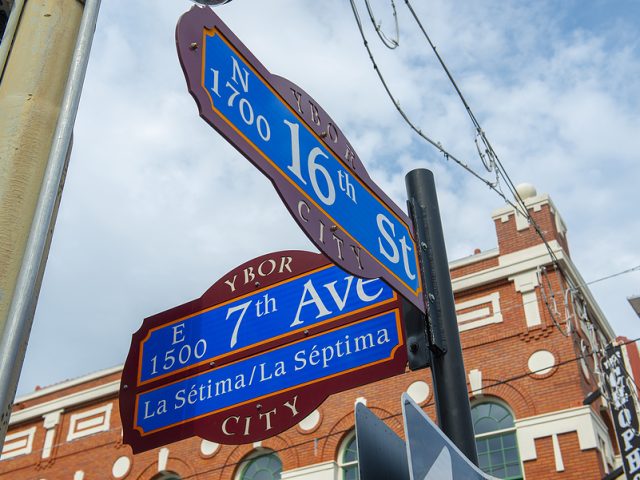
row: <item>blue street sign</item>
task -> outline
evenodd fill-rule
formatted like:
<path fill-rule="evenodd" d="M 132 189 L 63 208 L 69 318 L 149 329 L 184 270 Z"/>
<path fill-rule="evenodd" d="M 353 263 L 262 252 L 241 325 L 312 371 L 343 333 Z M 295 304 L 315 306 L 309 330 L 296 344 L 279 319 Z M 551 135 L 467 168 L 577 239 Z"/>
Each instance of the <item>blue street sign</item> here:
<path fill-rule="evenodd" d="M 120 401 L 124 440 L 136 453 L 195 435 L 221 444 L 240 444 L 263 440 L 286 430 L 305 418 L 331 394 L 404 372 L 408 359 L 402 321 L 407 303 L 381 279 L 362 279 L 347 273 L 321 254 L 298 251 L 283 251 L 267 254 L 244 263 L 222 276 L 199 298 L 147 318 L 133 337 L 122 375 Z"/>
<path fill-rule="evenodd" d="M 288 391 L 335 375 L 357 370 L 384 360 L 391 359 L 402 341 L 401 320 L 398 312 L 391 312 L 343 327 L 260 354 L 239 361 L 209 372 L 184 379 L 146 392 L 137 396 L 135 426 L 143 435 L 174 426 L 274 394 Z M 229 416 L 221 423 L 222 432 L 230 436 L 238 421 L 234 416 Z M 293 413 L 297 408 L 295 401 L 288 407 Z M 265 423 L 271 420 L 263 417 Z"/>
<path fill-rule="evenodd" d="M 211 10 L 195 7 L 182 17 L 177 29 L 178 52 L 191 91 L 199 105 L 201 115 L 233 145 L 270 178 L 294 218 L 313 242 L 338 265 L 353 274 L 368 278 L 381 277 L 424 312 L 416 247 L 412 238 L 408 218 L 372 181 L 352 148 L 327 114 L 301 89 L 287 80 L 270 74 Z"/>
<path fill-rule="evenodd" d="M 380 306 L 395 300 L 396 296 L 392 289 L 379 279 L 366 280 L 353 277 L 334 265 L 325 265 L 312 272 L 258 290 L 151 329 L 141 344 L 141 356 L 139 370 L 139 384 L 142 385 L 198 365 L 207 364 L 231 353 L 237 353 L 273 341 L 277 338 L 331 322 L 352 314 Z"/>

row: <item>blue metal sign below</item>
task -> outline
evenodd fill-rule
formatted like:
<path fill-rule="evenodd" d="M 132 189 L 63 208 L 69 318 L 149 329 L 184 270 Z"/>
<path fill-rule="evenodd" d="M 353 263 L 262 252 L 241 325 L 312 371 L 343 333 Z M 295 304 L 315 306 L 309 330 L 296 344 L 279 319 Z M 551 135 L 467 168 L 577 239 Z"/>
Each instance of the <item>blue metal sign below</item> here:
<path fill-rule="evenodd" d="M 332 264 L 323 254 L 295 251 L 283 251 L 262 256 L 245 263 L 224 275 L 200 298 L 148 318 L 134 335 L 123 372 L 120 396 L 120 407 L 125 441 L 137 452 L 195 435 L 223 444 L 249 443 L 273 436 L 295 425 L 321 404 L 328 395 L 404 372 L 407 361 L 402 319 L 404 302 L 383 280 L 357 278 Z"/>
<path fill-rule="evenodd" d="M 381 277 L 424 312 L 416 249 L 410 230 L 408 217 L 371 180 L 354 150 L 328 115 L 299 87 L 287 80 L 270 74 L 210 9 L 195 7 L 181 18 L 177 31 L 178 53 L 192 94 L 198 103 L 201 115 L 233 145 L 270 178 L 294 218 L 313 242 L 338 265 L 353 274 L 368 278 Z"/>
<path fill-rule="evenodd" d="M 290 391 L 335 375 L 348 373 L 384 360 L 390 360 L 402 343 L 401 320 L 397 311 L 343 327 L 235 362 L 203 374 L 198 374 L 138 395 L 136 402 L 135 426 L 142 435 L 177 425 L 249 402 L 257 401 L 269 395 Z M 221 433 L 229 437 L 242 435 L 242 429 L 238 432 L 238 419 L 229 414 L 220 424 Z M 299 407 L 295 395 L 292 403 L 282 405 L 285 415 L 295 413 Z M 271 413 L 263 412 L 258 418 L 268 428 L 277 411 Z"/>

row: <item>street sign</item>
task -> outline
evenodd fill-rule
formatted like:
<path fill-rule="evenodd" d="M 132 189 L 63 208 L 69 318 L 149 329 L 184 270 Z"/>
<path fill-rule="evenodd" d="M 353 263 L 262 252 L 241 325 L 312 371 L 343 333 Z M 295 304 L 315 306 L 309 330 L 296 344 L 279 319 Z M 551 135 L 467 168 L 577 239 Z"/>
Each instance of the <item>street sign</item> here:
<path fill-rule="evenodd" d="M 471 462 L 467 458 L 410 397 L 405 392 L 402 396 L 402 403 L 407 453 L 411 480 L 448 480 L 469 479 L 487 480 L 496 478 L 483 472 Z"/>
<path fill-rule="evenodd" d="M 350 143 L 326 112 L 302 89 L 287 79 L 271 74 L 240 41 L 211 9 L 195 6 L 183 15 L 177 25 L 176 38 L 179 57 L 191 93 L 198 105 L 202 117 L 270 179 L 292 216 L 318 248 L 344 269 L 357 276 L 369 278 L 381 277 L 402 295 L 424 312 L 424 304 L 416 250 L 406 214 L 372 181 Z"/>
<path fill-rule="evenodd" d="M 601 359 L 602 375 L 602 385 L 612 417 L 622 460 L 622 466 L 627 479 L 640 478 L 640 441 L 639 424 L 636 403 L 629 384 L 630 379 L 625 366 L 621 346 L 607 346 L 605 356 Z"/>
<path fill-rule="evenodd" d="M 406 443 L 398 435 L 363 404 L 357 404 L 355 410 L 359 471 L 361 480 L 384 480 L 390 478 L 402 480 L 498 480 L 483 472 L 465 457 L 463 453 L 453 444 L 408 395 L 402 394 L 402 408 Z"/>
<path fill-rule="evenodd" d="M 347 273 L 320 254 L 297 251 L 284 251 L 261 256 L 234 269 L 220 279 L 199 298 L 148 318 L 134 335 L 123 372 L 120 394 L 120 404 L 124 441 L 138 452 L 196 435 L 223 444 L 244 444 L 271 437 L 295 425 L 313 411 L 331 394 L 404 372 L 407 359 L 402 326 L 402 300 L 382 279 L 361 279 Z"/>
<path fill-rule="evenodd" d="M 357 403 L 355 409 L 356 439 L 358 458 L 359 478 L 363 480 L 409 480 L 409 474 L 405 443 L 398 435 L 362 403 Z"/>

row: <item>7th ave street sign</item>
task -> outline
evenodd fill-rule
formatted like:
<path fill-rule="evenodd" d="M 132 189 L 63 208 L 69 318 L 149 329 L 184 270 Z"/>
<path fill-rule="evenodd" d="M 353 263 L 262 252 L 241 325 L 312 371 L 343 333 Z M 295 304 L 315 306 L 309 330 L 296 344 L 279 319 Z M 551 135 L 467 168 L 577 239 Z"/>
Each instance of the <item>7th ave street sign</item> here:
<path fill-rule="evenodd" d="M 262 256 L 241 265 L 221 278 L 200 298 L 148 318 L 133 336 L 130 351 L 124 366 L 120 394 L 120 406 L 124 439 L 136 453 L 195 435 L 223 444 L 245 444 L 271 437 L 297 424 L 315 409 L 331 394 L 404 372 L 407 359 L 403 330 L 401 301 L 395 291 L 380 279 L 361 279 L 348 274 L 320 254 L 296 251 L 282 251 Z"/>
<path fill-rule="evenodd" d="M 421 310 L 425 310 L 415 244 L 411 235 L 409 218 L 370 178 L 353 148 L 328 114 L 302 89 L 288 80 L 270 73 L 239 40 L 212 10 L 195 6 L 181 17 L 176 32 L 178 53 L 190 92 L 198 104 L 200 115 L 270 179 L 293 217 L 318 248 L 344 269 L 357 276 L 369 278 L 382 278 Z"/>

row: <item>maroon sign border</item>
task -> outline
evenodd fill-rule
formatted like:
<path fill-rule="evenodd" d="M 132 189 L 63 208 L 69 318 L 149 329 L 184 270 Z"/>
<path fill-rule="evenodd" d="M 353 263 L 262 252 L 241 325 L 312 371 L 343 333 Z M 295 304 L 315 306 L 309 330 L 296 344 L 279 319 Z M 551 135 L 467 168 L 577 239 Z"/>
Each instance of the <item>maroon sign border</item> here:
<path fill-rule="evenodd" d="M 206 30 L 217 30 L 281 97 L 315 133 L 326 148 L 342 161 L 351 174 L 364 184 L 393 214 L 413 232 L 412 223 L 404 212 L 373 182 L 354 149 L 339 128 L 323 108 L 301 88 L 287 79 L 270 73 L 262 64 L 212 10 L 207 7 L 194 6 L 181 17 L 176 28 L 176 44 L 181 65 L 187 81 L 189 91 L 197 103 L 200 116 L 270 179 L 290 213 L 311 241 L 335 263 L 352 274 L 366 278 L 383 278 L 397 291 L 424 312 L 425 308 L 421 286 L 415 292 L 359 245 L 351 245 L 351 235 L 336 224 L 320 209 L 312 204 L 307 204 L 304 217 L 298 210 L 298 204 L 305 199 L 298 190 L 289 182 L 268 162 L 263 158 L 247 140 L 216 114 L 210 106 L 210 96 L 201 83 L 203 64 L 203 40 Z M 415 265 L 418 270 L 417 253 L 414 242 Z M 422 278 L 418 273 L 419 286 Z M 306 106 L 304 112 L 300 105 Z"/>

